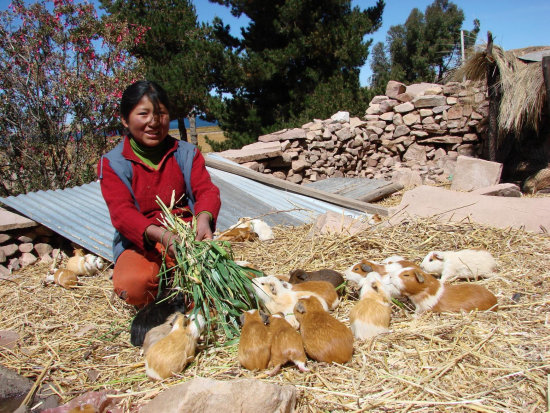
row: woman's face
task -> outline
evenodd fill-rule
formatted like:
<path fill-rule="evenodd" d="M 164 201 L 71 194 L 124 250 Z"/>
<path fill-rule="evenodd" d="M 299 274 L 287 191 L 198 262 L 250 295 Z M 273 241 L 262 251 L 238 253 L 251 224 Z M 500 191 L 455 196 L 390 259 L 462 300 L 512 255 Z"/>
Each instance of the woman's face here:
<path fill-rule="evenodd" d="M 154 107 L 152 102 L 147 96 L 143 96 L 136 106 L 132 110 L 127 119 L 122 119 L 123 125 L 128 128 L 130 133 L 137 142 L 147 147 L 153 147 L 159 145 L 166 137 L 169 131 L 169 126 L 170 120 L 167 108 L 160 102 L 159 107 L 160 113 L 154 115 Z"/>

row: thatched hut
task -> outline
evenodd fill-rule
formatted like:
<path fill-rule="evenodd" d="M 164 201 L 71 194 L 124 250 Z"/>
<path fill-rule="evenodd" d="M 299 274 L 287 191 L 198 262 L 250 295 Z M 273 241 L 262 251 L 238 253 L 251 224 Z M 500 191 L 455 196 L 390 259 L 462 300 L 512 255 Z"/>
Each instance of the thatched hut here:
<path fill-rule="evenodd" d="M 522 181 L 548 166 L 550 158 L 550 113 L 548 101 L 550 82 L 550 46 L 538 46 L 506 51 L 493 44 L 492 36 L 489 32 L 486 48 L 473 53 L 461 68 L 454 74 L 459 78 L 486 82 L 489 96 L 489 112 L 487 134 L 484 144 L 483 158 L 503 163 L 503 180 Z"/>

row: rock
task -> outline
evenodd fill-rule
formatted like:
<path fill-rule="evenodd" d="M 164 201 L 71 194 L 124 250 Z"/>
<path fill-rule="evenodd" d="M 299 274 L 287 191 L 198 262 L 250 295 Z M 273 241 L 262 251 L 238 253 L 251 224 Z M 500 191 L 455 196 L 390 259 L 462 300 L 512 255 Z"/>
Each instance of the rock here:
<path fill-rule="evenodd" d="M 407 88 L 405 84 L 396 81 L 390 80 L 387 84 L 386 88 L 385 95 L 391 98 L 397 98 L 397 96 L 401 94 L 406 92 Z"/>
<path fill-rule="evenodd" d="M 397 138 L 401 136 L 406 135 L 410 132 L 410 130 L 407 126 L 403 125 L 398 125 L 400 126 L 397 126 L 393 133 L 393 138 Z"/>
<path fill-rule="evenodd" d="M 420 122 L 420 118 L 418 114 L 414 113 L 407 113 L 407 114 L 402 117 L 404 118 L 402 118 L 405 125 L 410 126 L 419 122 Z"/>
<path fill-rule="evenodd" d="M 6 244 L 8 245 L 4 245 L 0 246 L 0 251 L 1 249 L 4 253 L 5 257 L 11 257 L 19 251 L 19 248 L 17 244 Z"/>
<path fill-rule="evenodd" d="M 8 268 L 3 265 L 0 265 L 0 276 L 6 277 L 10 276 L 11 272 Z"/>
<path fill-rule="evenodd" d="M 277 384 L 264 382 L 259 380 L 249 379 L 226 381 L 222 381 L 198 377 L 179 385 L 173 386 L 158 395 L 141 409 L 139 413 L 182 413 L 186 412 L 207 413 L 234 412 L 293 412 L 296 404 L 296 390 L 293 386 L 287 385 L 281 386 Z"/>
<path fill-rule="evenodd" d="M 415 108 L 419 108 L 434 107 L 442 106 L 446 104 L 446 100 L 445 96 L 441 95 L 426 95 L 422 96 L 415 97 L 412 102 Z"/>
<path fill-rule="evenodd" d="M 407 150 L 403 155 L 403 161 L 411 161 L 419 163 L 426 162 L 427 158 L 425 153 L 427 152 L 425 147 L 416 143 L 414 143 L 409 146 Z"/>
<path fill-rule="evenodd" d="M 456 170 L 453 179 L 451 187 L 452 190 L 472 191 L 473 190 L 498 184 L 501 176 L 503 164 L 464 156 L 458 156 Z"/>
<path fill-rule="evenodd" d="M 401 113 L 406 113 L 411 111 L 415 109 L 415 105 L 413 103 L 409 102 L 407 102 L 397 105 L 393 108 L 394 112 Z"/>
<path fill-rule="evenodd" d="M 336 121 L 342 123 L 346 123 L 350 121 L 349 112 L 344 111 L 340 111 L 335 114 L 331 116 L 331 120 Z"/>
<path fill-rule="evenodd" d="M 10 235 L 6 233 L 0 233 L 0 244 L 4 244 L 14 238 Z"/>
<path fill-rule="evenodd" d="M 7 261 L 6 255 L 5 254 L 3 250 L 1 248 L 0 250 L 0 263 L 3 263 Z"/>
<path fill-rule="evenodd" d="M 270 142 L 258 142 L 244 146 L 239 150 L 233 149 L 217 153 L 220 155 L 235 162 L 240 163 L 249 162 L 263 159 L 274 158 L 282 155 L 280 142 Z M 301 129 L 300 129 L 304 134 L 305 139 L 305 132 Z"/>
<path fill-rule="evenodd" d="M 458 136 L 446 135 L 442 136 L 434 137 L 419 141 L 419 143 L 426 144 L 432 143 L 449 144 L 458 144 L 462 143 L 462 137 Z"/>
<path fill-rule="evenodd" d="M 286 174 L 284 172 L 280 171 L 276 171 L 272 173 L 272 176 L 279 179 L 284 180 L 286 179 Z"/>
<path fill-rule="evenodd" d="M 406 168 L 401 168 L 393 172 L 391 179 L 392 182 L 401 184 L 406 188 L 414 187 L 423 184 L 422 178 L 419 172 Z"/>
<path fill-rule="evenodd" d="M 519 186 L 512 183 L 503 183 L 487 187 L 479 188 L 475 190 L 471 191 L 471 193 L 481 195 L 495 196 L 512 197 L 521 197 L 522 195 Z"/>
<path fill-rule="evenodd" d="M 19 251 L 23 253 L 27 253 L 31 252 L 34 248 L 34 246 L 33 244 L 29 242 L 26 242 L 19 245 Z"/>
<path fill-rule="evenodd" d="M 21 267 L 25 267 L 34 264 L 38 259 L 36 256 L 29 252 L 24 252 L 19 259 L 19 260 Z"/>
<path fill-rule="evenodd" d="M 258 139 L 259 142 L 268 142 L 288 140 L 301 139 L 305 139 L 306 135 L 305 134 L 305 130 L 301 128 L 293 128 L 295 129 L 286 130 L 286 129 L 282 131 L 260 136 Z"/>

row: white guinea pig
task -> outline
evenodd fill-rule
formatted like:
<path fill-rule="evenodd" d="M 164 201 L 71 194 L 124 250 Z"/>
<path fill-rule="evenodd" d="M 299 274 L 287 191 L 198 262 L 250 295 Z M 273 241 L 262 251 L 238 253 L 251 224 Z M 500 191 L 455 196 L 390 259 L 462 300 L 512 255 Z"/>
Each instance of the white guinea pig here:
<path fill-rule="evenodd" d="M 388 331 L 390 322 L 391 312 L 391 306 L 390 297 L 379 274 L 372 272 L 363 280 L 360 295 L 360 299 L 350 312 L 350 323 L 351 329 L 355 338 L 362 340 L 373 337 L 377 335 Z"/>
<path fill-rule="evenodd" d="M 104 266 L 104 262 L 102 258 L 91 254 L 87 254 L 83 256 L 77 255 L 69 258 L 67 262 L 66 269 L 74 272 L 78 276 L 82 275 L 87 276 L 93 275 L 102 270 Z"/>
<path fill-rule="evenodd" d="M 441 282 L 452 281 L 458 279 L 476 279 L 481 276 L 490 277 L 497 267 L 497 262 L 489 252 L 484 250 L 465 249 L 458 251 L 432 251 L 428 253 L 421 263 L 421 267 L 424 271 L 441 275 Z"/>

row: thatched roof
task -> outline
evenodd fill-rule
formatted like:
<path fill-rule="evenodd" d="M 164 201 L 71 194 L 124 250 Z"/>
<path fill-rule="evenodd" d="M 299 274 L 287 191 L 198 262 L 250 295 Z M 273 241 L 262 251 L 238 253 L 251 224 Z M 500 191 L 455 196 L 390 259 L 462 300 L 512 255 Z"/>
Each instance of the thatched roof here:
<path fill-rule="evenodd" d="M 543 50 L 550 50 L 550 46 L 537 46 L 506 51 L 494 44 L 491 55 L 485 49 L 473 53 L 461 68 L 457 70 L 455 76 L 460 79 L 464 78 L 476 81 L 486 81 L 488 68 L 496 64 L 500 80 L 496 87 L 500 87 L 501 97 L 498 123 L 500 132 L 520 134 L 524 128 L 530 128 L 538 132 L 546 99 L 546 91 L 544 85 L 544 80 L 540 62 L 526 61 L 519 59 L 525 54 Z"/>

